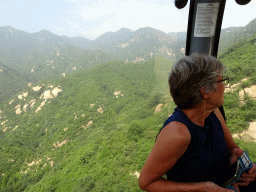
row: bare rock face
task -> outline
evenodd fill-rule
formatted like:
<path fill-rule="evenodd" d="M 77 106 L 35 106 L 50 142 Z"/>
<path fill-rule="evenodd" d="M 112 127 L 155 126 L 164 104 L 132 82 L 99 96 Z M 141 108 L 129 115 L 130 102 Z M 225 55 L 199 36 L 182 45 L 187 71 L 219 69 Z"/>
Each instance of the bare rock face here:
<path fill-rule="evenodd" d="M 58 93 L 62 92 L 63 90 L 57 87 L 55 87 L 52 91 L 52 95 L 55 97 L 59 96 L 58 95 Z"/>
<path fill-rule="evenodd" d="M 159 104 L 156 108 L 154 112 L 155 113 L 156 113 L 162 110 L 163 106 L 163 104 Z"/>
<path fill-rule="evenodd" d="M 233 138 L 238 138 L 242 139 L 246 141 L 252 141 L 256 142 L 256 122 L 250 122 L 250 124 L 248 130 L 243 131 L 242 133 L 235 134 L 234 133 Z"/>
<path fill-rule="evenodd" d="M 242 85 L 242 83 L 241 82 L 245 81 L 247 81 L 249 79 L 247 78 L 244 79 L 240 80 L 242 81 L 238 83 L 232 85 L 228 84 L 225 89 L 225 93 L 227 93 L 231 91 L 237 90 L 240 85 Z"/>
<path fill-rule="evenodd" d="M 252 124 L 251 122 L 247 133 L 252 139 L 252 140 L 256 140 L 256 122 L 252 122 Z"/>
<path fill-rule="evenodd" d="M 39 91 L 42 87 L 38 85 L 39 86 L 33 87 L 32 86 L 32 90 L 36 92 L 37 91 Z"/>
<path fill-rule="evenodd" d="M 100 113 L 103 113 L 104 111 L 103 107 L 100 107 L 100 109 L 99 107 L 97 111 Z"/>
<path fill-rule="evenodd" d="M 243 100 L 244 98 L 244 92 L 248 94 L 250 97 L 255 98 L 256 98 L 256 85 L 254 85 L 248 88 L 244 88 L 246 89 L 240 91 L 239 94 L 240 100 Z"/>

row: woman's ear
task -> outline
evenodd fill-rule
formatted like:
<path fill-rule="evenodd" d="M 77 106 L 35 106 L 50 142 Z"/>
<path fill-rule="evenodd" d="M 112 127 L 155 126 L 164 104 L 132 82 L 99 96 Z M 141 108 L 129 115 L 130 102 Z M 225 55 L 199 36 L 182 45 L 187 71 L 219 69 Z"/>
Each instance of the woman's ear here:
<path fill-rule="evenodd" d="M 209 95 L 210 93 L 207 89 L 206 87 L 202 87 L 201 90 L 201 92 L 203 99 L 208 100 L 209 99 Z"/>

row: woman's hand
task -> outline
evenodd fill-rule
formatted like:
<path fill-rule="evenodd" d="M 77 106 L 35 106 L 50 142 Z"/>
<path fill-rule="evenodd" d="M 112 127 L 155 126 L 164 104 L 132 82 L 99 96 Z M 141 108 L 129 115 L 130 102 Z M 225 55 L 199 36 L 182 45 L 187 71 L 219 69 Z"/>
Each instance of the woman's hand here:
<path fill-rule="evenodd" d="M 256 164 L 254 163 L 253 162 L 253 166 L 250 170 L 249 169 L 247 173 L 243 173 L 240 178 L 239 181 L 240 182 L 237 182 L 239 186 L 248 186 L 251 182 L 255 181 L 256 175 Z"/>
<path fill-rule="evenodd" d="M 253 162 L 253 166 L 250 170 L 249 169 L 247 173 L 244 173 L 240 176 L 239 181 L 238 183 L 237 181 L 238 186 L 248 186 L 251 182 L 255 181 L 256 175 L 256 164 L 254 163 Z M 231 155 L 230 162 L 232 164 L 243 154 L 243 150 L 239 148 L 233 148 L 231 151 L 232 157 Z"/>
<path fill-rule="evenodd" d="M 205 191 L 210 192 L 234 192 L 234 190 L 225 188 L 223 188 L 212 182 L 207 182 L 207 188 L 206 186 Z M 231 186 L 236 189 L 237 192 L 240 192 L 238 185 L 235 183 Z"/>
<path fill-rule="evenodd" d="M 237 182 L 236 182 L 231 186 L 236 189 L 237 192 L 240 192 L 240 190 Z M 234 190 L 233 189 L 233 191 L 234 191 Z"/>
<path fill-rule="evenodd" d="M 243 155 L 243 150 L 240 148 L 232 148 L 230 152 L 231 154 L 230 160 L 230 164 L 234 164 L 238 159 L 239 157 Z"/>

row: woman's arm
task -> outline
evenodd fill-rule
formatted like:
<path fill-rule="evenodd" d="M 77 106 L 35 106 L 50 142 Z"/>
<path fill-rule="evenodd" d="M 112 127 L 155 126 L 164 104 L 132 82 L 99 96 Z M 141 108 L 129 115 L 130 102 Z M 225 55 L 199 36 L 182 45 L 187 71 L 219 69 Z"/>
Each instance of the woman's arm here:
<path fill-rule="evenodd" d="M 234 190 L 223 188 L 212 182 L 207 182 L 189 183 L 175 182 L 162 178 L 159 179 L 146 188 L 141 190 L 143 190 L 149 192 L 234 192 Z M 236 187 L 235 188 L 238 192 L 239 188 Z"/>
<path fill-rule="evenodd" d="M 213 110 L 216 115 L 220 121 L 223 128 L 224 135 L 227 146 L 230 153 L 231 154 L 232 154 L 232 150 L 235 148 L 239 148 L 239 147 L 235 142 L 232 137 L 231 133 L 227 126 L 225 121 L 219 109 L 217 108 Z"/>
<path fill-rule="evenodd" d="M 177 122 L 171 122 L 160 132 L 150 154 L 149 155 L 142 169 L 139 180 L 139 186 L 141 189 L 149 192 L 154 191 L 160 192 L 163 191 L 165 192 L 170 191 L 217 191 L 219 192 L 224 191 L 228 191 L 210 182 L 192 183 L 188 183 L 174 182 L 163 178 L 162 176 L 166 173 L 175 165 L 178 160 L 186 151 L 191 139 L 190 133 L 185 125 L 181 123 Z"/>
<path fill-rule="evenodd" d="M 229 130 L 227 126 L 221 113 L 218 108 L 214 110 L 214 111 L 216 115 L 219 119 L 220 120 L 223 127 L 224 134 L 227 145 L 229 149 L 230 154 L 232 155 L 231 159 L 231 163 L 235 162 L 243 153 L 243 150 L 239 148 L 239 146 L 235 143 Z M 253 168 L 248 171 L 248 173 L 244 173 L 242 174 L 240 179 L 238 180 L 241 181 L 237 184 L 240 186 L 248 186 L 250 182 L 254 181 L 256 177 L 256 165 L 254 164 Z"/>

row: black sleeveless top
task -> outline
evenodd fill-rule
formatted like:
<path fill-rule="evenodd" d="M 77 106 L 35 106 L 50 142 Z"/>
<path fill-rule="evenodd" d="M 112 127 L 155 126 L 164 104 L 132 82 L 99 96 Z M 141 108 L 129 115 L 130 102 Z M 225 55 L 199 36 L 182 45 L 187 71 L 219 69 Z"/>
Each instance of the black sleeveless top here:
<path fill-rule="evenodd" d="M 213 111 L 206 119 L 204 127 L 199 126 L 190 121 L 190 119 L 180 110 L 177 107 L 174 112 L 167 120 L 160 131 L 168 124 L 173 121 L 181 122 L 187 127 L 190 132 L 191 136 L 191 140 L 189 145 L 186 151 L 180 159 L 176 163 L 167 173 L 167 179 L 169 180 L 181 182 L 193 182 L 212 181 L 218 184 L 218 179 L 217 175 L 220 175 L 223 171 L 229 164 L 229 156 L 227 147 L 224 136 L 222 125 L 217 117 Z"/>

